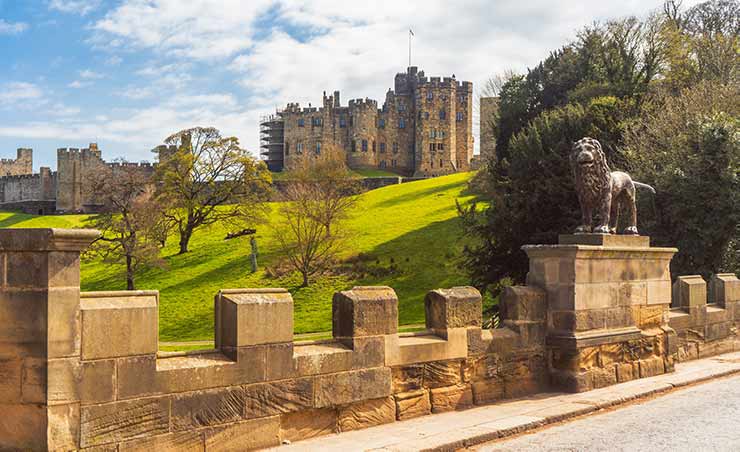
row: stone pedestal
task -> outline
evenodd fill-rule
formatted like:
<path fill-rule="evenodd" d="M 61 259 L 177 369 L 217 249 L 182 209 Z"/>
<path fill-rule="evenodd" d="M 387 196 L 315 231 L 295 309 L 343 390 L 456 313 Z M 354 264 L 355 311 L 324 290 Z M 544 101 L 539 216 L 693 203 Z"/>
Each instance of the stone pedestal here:
<path fill-rule="evenodd" d="M 641 360 L 657 358 L 662 365 L 652 364 L 656 368 L 665 369 L 663 347 L 666 324 L 666 314 L 671 302 L 670 261 L 677 249 L 649 247 L 649 237 L 619 235 L 579 234 L 561 236 L 558 245 L 524 246 L 531 262 L 526 284 L 542 288 L 547 294 L 548 305 L 546 342 L 550 351 L 551 376 L 553 383 L 565 390 L 582 391 L 657 372 L 655 369 L 648 371 L 646 362 L 644 373 L 640 368 Z M 621 379 L 619 369 L 623 363 L 631 368 L 623 367 Z"/>

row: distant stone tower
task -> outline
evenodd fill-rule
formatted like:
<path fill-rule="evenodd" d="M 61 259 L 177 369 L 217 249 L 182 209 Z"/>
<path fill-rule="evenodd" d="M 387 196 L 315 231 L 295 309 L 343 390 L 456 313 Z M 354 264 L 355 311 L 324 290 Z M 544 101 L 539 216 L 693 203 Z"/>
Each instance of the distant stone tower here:
<path fill-rule="evenodd" d="M 86 180 L 91 174 L 105 164 L 101 157 L 101 153 L 96 143 L 90 143 L 89 147 L 84 149 L 70 148 L 61 148 L 57 150 L 57 170 L 58 174 L 56 204 L 58 211 L 67 212 L 81 212 L 90 201 L 89 196 L 83 188 Z"/>
<path fill-rule="evenodd" d="M 17 159 L 0 159 L 0 176 L 9 176 L 28 175 L 33 174 L 33 150 L 29 148 L 17 148 Z"/>
<path fill-rule="evenodd" d="M 495 120 L 498 111 L 499 101 L 499 97 L 480 97 L 480 152 L 482 163 L 485 164 L 492 159 L 496 158 L 495 154 L 496 150 L 495 124 Z"/>

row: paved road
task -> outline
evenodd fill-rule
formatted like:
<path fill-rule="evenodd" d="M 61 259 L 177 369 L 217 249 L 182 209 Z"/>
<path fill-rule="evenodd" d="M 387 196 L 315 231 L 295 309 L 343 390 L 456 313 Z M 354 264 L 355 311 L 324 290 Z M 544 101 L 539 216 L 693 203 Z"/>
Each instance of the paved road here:
<path fill-rule="evenodd" d="M 678 451 L 740 451 L 740 376 L 713 381 L 599 415 L 592 415 L 582 419 L 511 439 L 477 446 L 476 451 L 522 450 L 531 451 Z"/>

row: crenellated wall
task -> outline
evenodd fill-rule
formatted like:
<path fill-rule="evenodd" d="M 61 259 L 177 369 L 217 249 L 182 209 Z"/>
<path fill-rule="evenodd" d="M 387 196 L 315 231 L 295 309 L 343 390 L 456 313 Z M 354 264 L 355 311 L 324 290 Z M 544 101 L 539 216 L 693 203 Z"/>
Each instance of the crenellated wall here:
<path fill-rule="evenodd" d="M 294 342 L 292 294 L 283 289 L 222 289 L 214 298 L 215 348 L 204 352 L 158 353 L 158 291 L 79 293 L 79 254 L 98 234 L 88 230 L 22 229 L 0 231 L 0 413 L 0 449 L 181 450 L 240 450 L 267 447 L 329 433 L 346 431 L 546 391 L 551 385 L 577 391 L 671 371 L 671 365 L 691 328 L 703 327 L 703 342 L 722 339 L 737 349 L 735 323 L 740 287 L 735 276 L 718 275 L 712 283 L 712 293 L 724 318 L 700 303 L 702 294 L 688 278 L 679 279 L 676 291 L 687 313 L 671 310 L 668 324 L 670 292 L 661 291 L 672 249 L 652 249 L 632 244 L 572 245 L 528 248 L 532 263 L 529 286 L 507 287 L 500 298 L 502 328 L 483 330 L 481 293 L 470 287 L 432 290 L 425 297 L 426 330 L 413 333 L 398 333 L 398 297 L 390 287 L 358 287 L 335 294 L 332 302 L 333 340 Z M 593 285 L 602 285 L 608 295 L 596 297 Z M 572 325 L 556 312 L 570 312 L 574 313 Z M 578 323 L 582 313 L 599 325 Z M 706 348 L 704 354 L 732 349 Z M 685 328 L 677 324 L 683 319 L 691 319 Z M 625 313 L 612 321 L 610 313 Z"/>

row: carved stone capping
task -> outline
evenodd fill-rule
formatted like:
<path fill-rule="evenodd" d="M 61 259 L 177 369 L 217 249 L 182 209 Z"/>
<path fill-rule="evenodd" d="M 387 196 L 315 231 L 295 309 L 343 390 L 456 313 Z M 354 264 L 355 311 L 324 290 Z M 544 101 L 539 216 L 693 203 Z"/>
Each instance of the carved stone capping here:
<path fill-rule="evenodd" d="M 17 229 L 4 229 L 0 231 L 0 251 L 81 251 L 88 247 L 100 235 L 99 231 L 90 229 L 60 229 L 56 228 L 36 229 L 29 229 L 19 228 Z"/>
<path fill-rule="evenodd" d="M 709 302 L 718 304 L 722 307 L 727 307 L 728 303 L 740 302 L 740 281 L 735 274 L 732 273 L 714 274 L 709 282 Z"/>
<path fill-rule="evenodd" d="M 425 299 L 426 328 L 435 331 L 446 330 L 450 328 L 482 327 L 482 297 L 478 290 L 472 287 L 454 287 L 450 289 L 439 289 L 428 292 Z"/>
<path fill-rule="evenodd" d="M 398 330 L 398 299 L 394 290 L 386 286 L 358 286 L 346 291 L 339 292 L 334 294 L 332 305 L 332 324 L 333 336 L 338 339 L 386 335 L 395 335 Z"/>
<path fill-rule="evenodd" d="M 268 288 L 270 289 L 237 289 L 221 290 L 216 297 L 217 334 L 216 341 L 216 347 L 239 347 L 268 344 L 293 342 L 293 300 L 291 294 L 285 289 Z"/>
<path fill-rule="evenodd" d="M 545 321 L 547 314 L 547 307 L 546 292 L 540 288 L 527 286 L 510 286 L 504 288 L 501 298 L 500 309 L 502 320 L 525 321 Z"/>
<path fill-rule="evenodd" d="M 701 276 L 697 275 L 692 275 L 688 276 L 679 276 L 673 285 L 673 306 L 688 309 L 705 306 L 707 303 L 707 284 Z"/>
<path fill-rule="evenodd" d="M 159 291 L 112 291 L 110 292 L 92 292 L 82 293 L 80 302 L 82 323 L 82 335 L 81 358 L 85 360 L 143 355 L 156 355 L 158 348 L 158 313 Z"/>

